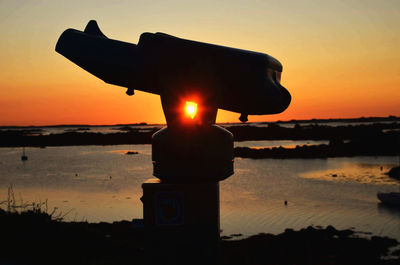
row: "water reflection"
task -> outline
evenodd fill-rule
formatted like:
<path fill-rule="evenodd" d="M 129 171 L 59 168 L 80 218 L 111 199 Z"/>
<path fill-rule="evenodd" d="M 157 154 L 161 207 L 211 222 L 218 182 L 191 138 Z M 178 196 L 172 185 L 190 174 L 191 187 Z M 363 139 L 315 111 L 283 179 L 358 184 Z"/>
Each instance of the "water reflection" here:
<path fill-rule="evenodd" d="M 296 146 L 309 145 L 313 145 L 328 144 L 329 142 L 330 141 L 321 140 L 317 141 L 309 140 L 261 140 L 259 141 L 246 141 L 234 142 L 235 147 L 244 147 L 259 148 L 276 147 L 295 148 Z"/>
<path fill-rule="evenodd" d="M 300 174 L 301 177 L 329 181 L 352 181 L 362 183 L 370 183 L 386 185 L 393 185 L 400 184 L 398 180 L 391 178 L 386 174 L 390 169 L 396 165 L 395 163 L 378 163 L 375 161 L 371 163 L 361 162 L 354 162 L 342 161 L 341 163 L 334 165 L 330 166 L 326 169 L 322 170 L 316 170 L 302 174 Z"/>
<path fill-rule="evenodd" d="M 399 215 L 377 205 L 376 193 L 380 191 L 387 192 L 397 189 L 397 184 L 386 179 L 386 175 L 382 175 L 389 167 L 397 162 L 397 157 L 356 157 L 352 158 L 306 159 L 235 159 L 235 175 L 220 183 L 221 227 L 224 231 L 222 235 L 241 233 L 246 236 L 262 232 L 279 233 L 288 228 L 300 229 L 309 225 L 332 225 L 339 229 L 354 227 L 358 230 L 389 236 L 400 239 Z M 23 164 L 20 159 L 21 149 L 15 148 L 0 148 L 0 201 L 7 199 L 7 187 L 13 183 L 17 201 L 36 202 L 48 200 L 49 208 L 56 207 L 63 212 L 73 211 L 67 216 L 67 220 L 87 220 L 91 222 L 125 220 L 142 217 L 142 204 L 139 199 L 142 194 L 141 184 L 152 177 L 151 145 L 124 145 L 120 146 L 89 146 L 34 148 L 26 148 L 30 160 Z M 129 150 L 139 151 L 138 155 L 122 155 Z M 258 145 L 259 141 L 254 141 L 252 145 Z M 288 200 L 288 206 L 284 205 L 284 200 Z M 337 174 L 336 178 L 328 174 Z"/>
<path fill-rule="evenodd" d="M 380 203 L 378 203 L 377 206 L 378 213 L 383 214 L 389 215 L 394 218 L 397 218 L 397 221 L 400 221 L 400 207 L 386 204 Z M 400 226 L 400 223 L 399 224 Z"/>

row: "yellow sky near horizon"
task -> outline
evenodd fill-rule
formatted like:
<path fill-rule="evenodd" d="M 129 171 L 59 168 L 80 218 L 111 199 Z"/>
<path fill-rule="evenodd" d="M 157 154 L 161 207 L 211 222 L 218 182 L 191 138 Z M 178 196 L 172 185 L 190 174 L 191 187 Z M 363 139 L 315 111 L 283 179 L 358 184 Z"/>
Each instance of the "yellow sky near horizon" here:
<path fill-rule="evenodd" d="M 126 96 L 124 88 L 106 84 L 53 51 L 58 38 L 67 27 L 83 30 L 89 20 L 96 19 L 104 34 L 111 38 L 136 43 L 141 32 L 163 32 L 185 38 L 271 54 L 283 64 L 282 83 L 292 93 L 292 103 L 284 113 L 276 115 L 250 116 L 249 121 L 261 121 L 322 118 L 348 118 L 352 117 L 400 115 L 400 1 L 354 1 L 319 1 L 315 0 L 301 1 L 256 1 L 213 1 L 209 0 L 197 1 L 101 1 L 22 1 L 0 0 L 0 125 L 106 124 L 129 123 L 165 123 L 159 97 L 138 91 L 131 97 Z M 222 122 L 237 122 L 240 114 L 219 110 L 217 121 Z"/>

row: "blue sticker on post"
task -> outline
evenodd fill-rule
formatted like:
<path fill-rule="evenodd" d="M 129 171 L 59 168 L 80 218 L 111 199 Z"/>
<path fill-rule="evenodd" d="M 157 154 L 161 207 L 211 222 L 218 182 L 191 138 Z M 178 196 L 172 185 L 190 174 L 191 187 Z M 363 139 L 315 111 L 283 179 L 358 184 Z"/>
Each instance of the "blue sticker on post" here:
<path fill-rule="evenodd" d="M 158 192 L 156 199 L 156 225 L 183 225 L 183 196 L 182 192 L 177 192 L 172 191 L 168 192 Z"/>

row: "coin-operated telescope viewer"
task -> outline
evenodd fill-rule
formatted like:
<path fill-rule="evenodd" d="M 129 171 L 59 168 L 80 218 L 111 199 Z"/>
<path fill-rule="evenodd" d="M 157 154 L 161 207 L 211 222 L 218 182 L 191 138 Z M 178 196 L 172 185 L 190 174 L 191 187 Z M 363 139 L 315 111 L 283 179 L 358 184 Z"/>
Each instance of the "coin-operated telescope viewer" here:
<path fill-rule="evenodd" d="M 128 88 L 127 95 L 133 95 L 135 89 L 159 95 L 168 126 L 153 134 L 152 144 L 153 174 L 159 180 L 143 183 L 143 212 L 147 243 L 146 247 L 151 253 L 154 263 L 161 261 L 165 264 L 172 263 L 193 263 L 193 257 L 200 262 L 211 262 L 217 253 L 220 229 L 219 224 L 219 182 L 233 175 L 233 134 L 215 124 L 218 108 L 239 113 L 241 121 L 247 121 L 247 115 L 278 114 L 287 108 L 291 100 L 290 94 L 281 84 L 282 65 L 277 59 L 265 54 L 183 39 L 162 33 L 142 33 L 137 45 L 107 38 L 100 30 L 95 21 L 90 21 L 83 32 L 69 28 L 61 35 L 56 46 L 56 51 L 87 71 L 108 83 Z M 184 260 L 188 255 L 192 256 L 190 262 Z"/>

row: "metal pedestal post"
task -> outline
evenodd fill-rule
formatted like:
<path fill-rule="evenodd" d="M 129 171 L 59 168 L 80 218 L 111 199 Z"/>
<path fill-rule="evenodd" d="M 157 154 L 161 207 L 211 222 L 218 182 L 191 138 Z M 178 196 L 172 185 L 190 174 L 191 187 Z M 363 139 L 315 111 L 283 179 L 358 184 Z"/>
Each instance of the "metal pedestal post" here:
<path fill-rule="evenodd" d="M 143 184 L 143 211 L 146 243 L 145 248 L 148 264 L 217 264 L 220 236 L 219 199 L 219 181 L 223 180 L 233 174 L 233 135 L 227 130 L 215 125 L 210 125 L 183 129 L 175 128 L 164 128 L 153 135 L 152 154 L 154 170 L 152 174 L 158 178 Z"/>

